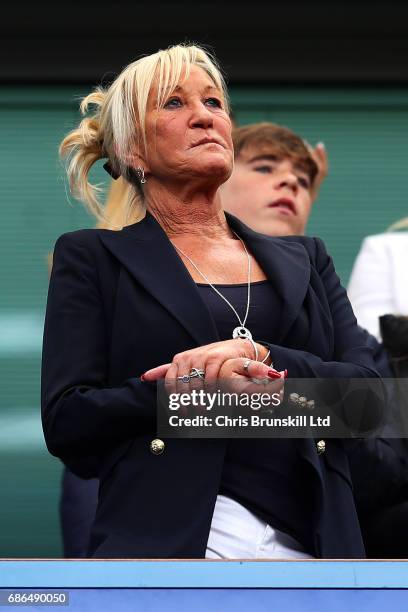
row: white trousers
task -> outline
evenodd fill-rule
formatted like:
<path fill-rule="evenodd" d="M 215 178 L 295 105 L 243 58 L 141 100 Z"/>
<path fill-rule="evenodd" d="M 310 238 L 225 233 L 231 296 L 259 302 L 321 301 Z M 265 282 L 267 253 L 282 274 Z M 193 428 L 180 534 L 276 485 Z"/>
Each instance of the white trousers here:
<path fill-rule="evenodd" d="M 273 528 L 261 520 L 239 503 L 223 495 L 218 495 L 214 511 L 206 552 L 206 558 L 211 559 L 310 559 L 315 558 L 305 552 L 300 543 L 289 535 Z"/>

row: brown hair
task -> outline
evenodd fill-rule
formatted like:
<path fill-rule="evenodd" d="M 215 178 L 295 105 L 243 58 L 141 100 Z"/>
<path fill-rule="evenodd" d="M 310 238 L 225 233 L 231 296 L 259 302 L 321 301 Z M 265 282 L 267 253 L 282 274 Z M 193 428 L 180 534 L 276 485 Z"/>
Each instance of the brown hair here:
<path fill-rule="evenodd" d="M 310 154 L 304 141 L 289 128 L 268 122 L 262 122 L 241 127 L 233 128 L 232 135 L 235 158 L 240 157 L 245 150 L 256 150 L 256 153 L 263 154 L 276 157 L 277 159 L 290 158 L 295 164 L 306 172 L 310 179 L 312 185 L 318 172 L 318 168 L 316 163 Z"/>

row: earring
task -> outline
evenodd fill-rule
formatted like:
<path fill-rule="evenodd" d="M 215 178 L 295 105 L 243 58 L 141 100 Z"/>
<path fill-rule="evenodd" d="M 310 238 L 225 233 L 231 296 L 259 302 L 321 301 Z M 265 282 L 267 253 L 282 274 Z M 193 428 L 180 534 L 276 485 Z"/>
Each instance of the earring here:
<path fill-rule="evenodd" d="M 146 180 L 144 170 L 142 167 L 138 167 L 136 170 L 139 179 L 141 184 L 145 184 L 146 182 Z"/>

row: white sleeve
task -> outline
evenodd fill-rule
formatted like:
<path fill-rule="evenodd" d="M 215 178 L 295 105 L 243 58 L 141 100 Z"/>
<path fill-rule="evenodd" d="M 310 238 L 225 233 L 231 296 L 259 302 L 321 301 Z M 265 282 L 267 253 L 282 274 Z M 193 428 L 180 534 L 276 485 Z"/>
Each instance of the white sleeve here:
<path fill-rule="evenodd" d="M 384 314 L 392 313 L 394 308 L 393 297 L 393 291 L 392 272 L 387 250 L 387 240 L 382 240 L 383 236 L 371 236 L 365 239 L 353 267 L 348 288 L 348 294 L 359 325 L 366 329 L 380 340 L 379 317 Z"/>

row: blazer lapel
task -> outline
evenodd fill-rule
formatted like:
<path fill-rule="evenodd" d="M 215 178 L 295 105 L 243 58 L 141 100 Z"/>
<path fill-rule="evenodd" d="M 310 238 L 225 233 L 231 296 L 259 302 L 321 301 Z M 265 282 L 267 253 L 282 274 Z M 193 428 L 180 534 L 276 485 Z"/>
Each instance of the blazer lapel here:
<path fill-rule="evenodd" d="M 99 235 L 104 244 L 138 282 L 168 310 L 187 330 L 198 345 L 205 345 L 220 339 L 214 322 L 208 309 L 200 297 L 197 287 L 162 228 L 148 212 L 144 219 L 119 231 L 101 230 Z"/>
<path fill-rule="evenodd" d="M 283 300 L 283 307 L 280 315 L 279 332 L 275 343 L 279 344 L 285 337 L 298 315 L 303 303 L 310 282 L 310 261 L 305 248 L 301 244 L 263 235 L 253 231 L 231 215 L 226 213 L 227 219 L 230 226 L 244 241 L 268 277 L 272 282 L 277 292 Z"/>

